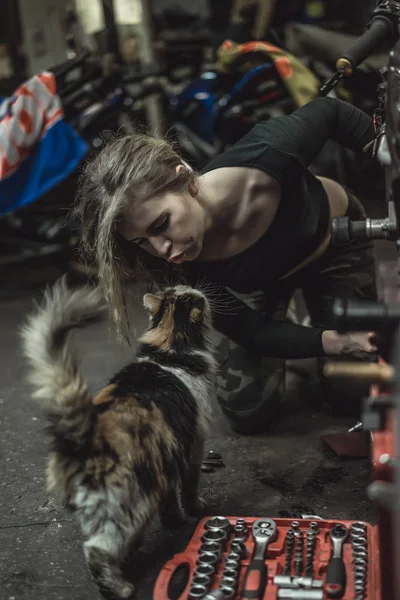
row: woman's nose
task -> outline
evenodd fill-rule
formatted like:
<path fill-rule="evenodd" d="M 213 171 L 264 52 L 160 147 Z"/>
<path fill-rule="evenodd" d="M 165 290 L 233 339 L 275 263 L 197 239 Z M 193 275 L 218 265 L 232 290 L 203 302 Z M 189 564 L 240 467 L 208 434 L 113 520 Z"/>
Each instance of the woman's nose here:
<path fill-rule="evenodd" d="M 150 242 L 152 245 L 154 249 L 159 256 L 168 258 L 169 255 L 171 250 L 172 245 L 171 241 L 165 238 L 162 238 L 157 236 L 157 237 L 150 238 Z"/>

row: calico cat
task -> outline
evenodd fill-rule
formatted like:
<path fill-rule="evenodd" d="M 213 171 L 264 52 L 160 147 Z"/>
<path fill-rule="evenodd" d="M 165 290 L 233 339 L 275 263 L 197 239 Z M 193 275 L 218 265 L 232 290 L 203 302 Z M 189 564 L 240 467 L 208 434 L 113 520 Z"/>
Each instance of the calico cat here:
<path fill-rule="evenodd" d="M 101 319 L 105 312 L 104 302 L 98 290 L 84 287 L 71 291 L 62 279 L 46 292 L 44 302 L 30 317 L 22 332 L 24 352 L 30 363 L 30 379 L 36 389 L 34 396 L 46 410 L 51 449 L 47 474 L 48 489 L 56 492 L 63 503 L 76 513 L 85 539 L 84 550 L 92 575 L 99 586 L 119 598 L 130 598 L 135 588 L 122 576 L 121 563 L 128 550 L 138 541 L 150 519 L 158 512 L 164 525 L 169 526 L 182 522 L 185 514 L 194 515 L 202 511 L 204 505 L 197 492 L 204 442 L 211 416 L 211 398 L 214 393 L 216 366 L 211 338 L 212 326 L 209 303 L 201 292 L 185 286 L 171 287 L 159 295 L 145 294 L 143 303 L 149 314 L 149 328 L 139 341 L 137 359 L 117 373 L 96 396 L 90 393 L 78 366 L 78 361 L 68 345 L 68 335 L 71 330 Z"/>

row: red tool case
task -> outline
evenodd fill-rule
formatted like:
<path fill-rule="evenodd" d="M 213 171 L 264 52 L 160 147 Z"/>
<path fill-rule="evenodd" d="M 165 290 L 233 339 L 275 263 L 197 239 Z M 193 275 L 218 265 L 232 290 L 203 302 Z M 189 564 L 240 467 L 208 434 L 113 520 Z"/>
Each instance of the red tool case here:
<path fill-rule="evenodd" d="M 382 505 L 377 503 L 377 525 L 373 526 L 367 523 L 368 553 L 368 566 L 366 588 L 363 600 L 400 600 L 400 592 L 397 585 L 397 565 L 396 561 L 395 518 L 394 514 Z M 185 551 L 174 556 L 164 567 L 160 573 L 155 584 L 153 596 L 154 600 L 187 600 L 192 577 L 195 569 L 206 517 L 198 525 Z M 371 447 L 372 481 L 390 482 L 394 480 L 394 458 L 396 454 L 396 422 L 397 416 L 395 410 L 387 410 L 384 414 L 384 421 L 382 429 L 371 432 Z M 277 525 L 278 533 L 276 540 L 269 545 L 265 561 L 268 571 L 268 581 L 263 600 L 276 600 L 278 590 L 273 581 L 275 575 L 283 573 L 286 558 L 285 553 L 285 542 L 286 534 L 292 523 L 292 519 L 274 519 Z M 332 545 L 329 535 L 330 529 L 337 523 L 341 523 L 349 529 L 354 521 L 318 520 L 318 534 L 314 558 L 313 578 L 324 580 L 332 551 Z M 352 546 L 348 537 L 343 547 L 343 557 L 346 567 L 347 583 L 343 600 L 352 600 L 356 597 L 353 589 L 354 579 Z M 246 544 L 248 555 L 241 563 L 238 592 L 234 599 L 241 599 L 241 589 L 252 554 L 254 546 L 251 534 L 251 526 L 258 517 L 244 517 L 249 530 L 249 535 Z M 169 588 L 179 568 L 184 565 L 188 568 L 189 576 L 184 590 L 179 597 L 170 597 Z M 211 589 L 218 589 L 226 554 L 229 550 L 229 543 L 227 548 L 212 582 Z M 370 394 L 373 398 L 386 394 L 378 385 L 372 385 Z M 297 519 L 303 532 L 307 532 L 311 520 Z M 227 517 L 234 526 L 238 517 Z M 328 597 L 324 590 L 324 600 Z"/>
<path fill-rule="evenodd" d="M 154 590 L 153 600 L 171 600 L 169 591 L 172 580 L 179 567 L 187 565 L 190 570 L 190 576 L 184 591 L 179 595 L 179 600 L 187 600 L 192 577 L 195 568 L 202 536 L 205 531 L 204 525 L 207 519 L 202 519 L 198 525 L 185 551 L 176 555 L 164 566 L 157 579 Z M 287 531 L 291 527 L 292 519 L 274 519 L 278 531 L 276 539 L 269 545 L 265 561 L 268 571 L 268 581 L 264 595 L 262 600 L 276 600 L 278 588 L 273 582 L 274 575 L 283 574 L 285 562 L 285 540 Z M 377 527 L 367 524 L 368 552 L 368 567 L 365 600 L 394 600 L 394 597 L 384 597 L 381 593 L 381 566 Z M 353 521 L 318 520 L 318 532 L 314 560 L 313 578 L 324 580 L 327 568 L 332 552 L 332 545 L 329 535 L 330 529 L 337 523 L 341 523 L 349 529 Z M 346 590 L 342 600 L 354 600 L 354 579 L 352 566 L 353 558 L 350 537 L 343 545 L 343 557 L 346 567 L 347 581 Z M 241 561 L 238 591 L 236 598 L 241 598 L 240 591 L 246 573 L 246 569 L 251 559 L 254 545 L 251 533 L 251 527 L 257 517 L 244 517 L 249 530 L 249 535 L 245 543 L 249 555 Z M 225 557 L 229 549 L 229 543 L 212 582 L 211 590 L 218 588 Z M 304 533 L 308 530 L 311 520 L 298 519 L 299 527 Z M 227 517 L 234 527 L 237 517 Z M 328 597 L 324 591 L 324 599 Z"/>

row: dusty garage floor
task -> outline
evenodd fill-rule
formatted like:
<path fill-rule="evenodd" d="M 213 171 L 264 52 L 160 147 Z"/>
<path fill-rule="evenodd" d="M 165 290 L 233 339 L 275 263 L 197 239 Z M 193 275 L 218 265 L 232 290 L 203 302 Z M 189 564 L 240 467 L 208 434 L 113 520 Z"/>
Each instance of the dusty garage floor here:
<path fill-rule="evenodd" d="M 2 348 L 2 381 L 0 397 L 0 507 L 0 599 L 8 600 L 93 600 L 99 596 L 88 575 L 82 551 L 80 533 L 71 515 L 62 510 L 45 490 L 44 479 L 46 448 L 43 416 L 31 399 L 24 378 L 24 366 L 19 349 L 17 331 L 38 292 L 33 272 L 24 275 L 22 288 L 15 285 L 22 277 L 15 272 L 13 284 L 4 288 L 0 297 L 0 337 Z M 276 516 L 299 516 L 305 512 L 329 518 L 351 518 L 374 521 L 374 508 L 367 499 L 365 490 L 369 479 L 368 460 L 343 461 L 337 458 L 320 440 L 321 434 L 345 430 L 355 419 L 334 418 L 313 410 L 306 399 L 296 392 L 296 379 L 292 376 L 288 382 L 290 394 L 295 403 L 290 412 L 278 421 L 272 431 L 264 435 L 245 437 L 234 434 L 216 406 L 211 436 L 207 446 L 222 454 L 226 467 L 202 477 L 202 493 L 210 504 L 210 514 Z M 138 596 L 141 600 L 150 600 L 155 579 L 164 562 L 185 547 L 195 526 L 194 520 L 178 531 L 164 531 L 155 520 L 139 554 L 132 557 L 128 568 L 137 584 Z M 128 353 L 113 341 L 113 337 L 104 326 L 95 326 L 77 335 L 77 344 L 84 359 L 84 366 L 93 389 L 97 390 L 118 367 L 129 359 Z M 144 326 L 143 313 L 138 309 L 138 331 Z"/>

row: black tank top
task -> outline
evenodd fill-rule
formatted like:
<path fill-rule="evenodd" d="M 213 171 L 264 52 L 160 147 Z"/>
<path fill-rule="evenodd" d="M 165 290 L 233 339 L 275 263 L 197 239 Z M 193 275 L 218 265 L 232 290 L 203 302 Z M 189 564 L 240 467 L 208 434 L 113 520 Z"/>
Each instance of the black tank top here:
<path fill-rule="evenodd" d="M 354 106 L 333 98 L 319 98 L 302 107 L 290 115 L 273 118 L 257 125 L 237 143 L 210 162 L 202 172 L 207 172 L 218 168 L 236 166 L 260 169 L 275 179 L 281 187 L 281 199 L 276 215 L 267 232 L 248 249 L 230 258 L 216 261 L 195 261 L 190 264 L 190 283 L 194 285 L 201 280 L 209 281 L 223 288 L 228 287 L 237 292 L 248 293 L 258 290 L 270 291 L 277 280 L 298 265 L 320 245 L 328 231 L 329 223 L 329 203 L 324 187 L 308 168 L 327 141 L 331 139 L 352 150 L 359 151 L 374 138 L 372 119 Z M 278 356 L 298 358 L 323 355 L 320 331 L 287 322 L 275 322 L 262 316 L 232 295 L 229 314 L 216 314 L 214 321 L 216 328 L 239 344 L 254 352 L 269 356 Z"/>

